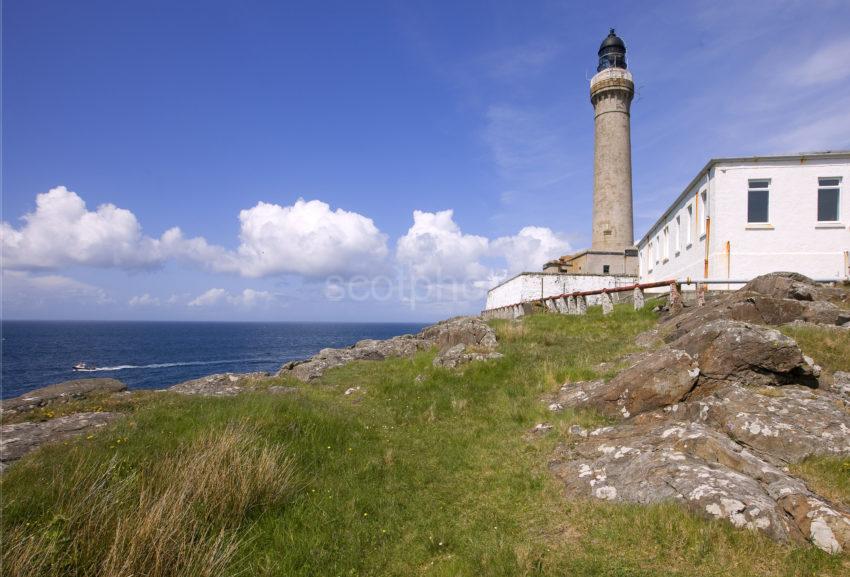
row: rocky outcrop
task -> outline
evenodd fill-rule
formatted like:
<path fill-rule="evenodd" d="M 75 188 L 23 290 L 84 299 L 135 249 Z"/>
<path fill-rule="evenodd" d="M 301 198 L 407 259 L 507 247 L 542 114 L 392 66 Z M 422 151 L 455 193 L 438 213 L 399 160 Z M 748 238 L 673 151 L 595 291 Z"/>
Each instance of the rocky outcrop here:
<path fill-rule="evenodd" d="M 640 359 L 610 380 L 565 384 L 555 396 L 546 399 L 552 409 L 591 408 L 621 423 L 588 432 L 576 427 L 557 451 L 549 467 L 572 495 L 645 504 L 674 500 L 703 516 L 727 520 L 737 527 L 758 530 L 781 542 L 806 540 L 831 553 L 850 550 L 850 509 L 820 496 L 788 472 L 788 465 L 814 455 L 850 456 L 850 398 L 845 391 L 845 372 L 832 374 L 832 387 L 820 386 L 820 368 L 804 355 L 794 340 L 767 326 L 766 319 L 783 323 L 795 320 L 789 311 L 812 317 L 831 311 L 820 319 L 835 320 L 831 304 L 816 299 L 826 298 L 822 289 L 798 275 L 778 274 L 755 280 L 734 296 L 718 298 L 724 305 L 695 308 L 670 319 L 660 327 L 666 344 Z M 758 320 L 748 317 L 754 311 L 759 311 Z"/>
<path fill-rule="evenodd" d="M 571 494 L 606 500 L 648 504 L 671 500 L 680 502 L 702 516 L 727 520 L 737 527 L 759 530 L 782 542 L 809 540 L 826 551 L 839 552 L 850 546 L 850 512 L 812 493 L 803 483 L 714 428 L 698 422 L 666 420 L 631 423 L 592 431 L 573 446 L 560 449 L 550 469 L 561 479 Z"/>
<path fill-rule="evenodd" d="M 295 361 L 287 363 L 278 371 L 278 376 L 290 375 L 302 381 L 308 382 L 319 378 L 328 370 L 361 360 L 383 360 L 388 358 L 411 357 L 420 351 L 435 347 L 439 349 L 438 355 L 447 352 L 458 345 L 463 345 L 469 349 L 456 349 L 446 358 L 446 363 L 439 366 L 457 366 L 466 362 L 495 357 L 487 355 L 494 352 L 497 343 L 495 334 L 491 327 L 478 317 L 456 317 L 427 327 L 415 335 L 403 335 L 384 340 L 362 340 L 351 347 L 340 349 L 327 348 L 305 361 Z"/>
<path fill-rule="evenodd" d="M 712 320 L 721 319 L 734 320 L 765 325 L 780 325 L 799 320 L 811 323 L 829 325 L 842 325 L 850 321 L 850 313 L 826 299 L 840 300 L 838 296 L 840 289 L 821 287 L 806 277 L 795 273 L 774 273 L 756 278 L 740 290 L 707 302 L 705 306 L 688 308 L 663 320 L 658 330 L 666 342 L 671 342 Z"/>
<path fill-rule="evenodd" d="M 181 394 L 207 396 L 234 396 L 246 391 L 255 390 L 260 382 L 269 378 L 269 374 L 264 372 L 238 374 L 232 373 L 215 374 L 187 381 L 171 386 L 167 390 Z"/>
<path fill-rule="evenodd" d="M 467 345 L 460 343 L 438 353 L 433 360 L 433 366 L 437 367 L 454 368 L 473 361 L 490 360 L 501 358 L 503 354 L 493 351 L 485 351 L 483 352 L 473 349 Z"/>
<path fill-rule="evenodd" d="M 92 396 L 119 392 L 127 390 L 127 386 L 119 380 L 108 378 L 91 378 L 66 381 L 30 391 L 21 396 L 0 402 L 0 409 L 4 413 L 10 414 L 23 412 L 53 404 L 64 403 L 73 400 L 81 400 Z"/>
<path fill-rule="evenodd" d="M 16 460 L 33 450 L 47 443 L 58 441 L 91 432 L 106 425 L 121 415 L 117 413 L 101 412 L 74 413 L 42 422 L 25 422 L 0 426 L 0 473 L 12 462 Z"/>

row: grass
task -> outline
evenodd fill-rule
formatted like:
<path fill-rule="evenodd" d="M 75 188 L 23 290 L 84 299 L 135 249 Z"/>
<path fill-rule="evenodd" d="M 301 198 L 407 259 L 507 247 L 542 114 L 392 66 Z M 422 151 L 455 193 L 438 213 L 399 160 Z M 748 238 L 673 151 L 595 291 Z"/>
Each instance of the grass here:
<path fill-rule="evenodd" d="M 850 458 L 826 456 L 818 456 L 807 459 L 801 463 L 791 467 L 793 473 L 802 477 L 810 487 L 820 494 L 838 503 L 842 503 L 846 506 L 850 506 Z"/>
<path fill-rule="evenodd" d="M 139 551 L 160 549 L 172 575 L 414 575 L 457 576 L 540 575 L 649 576 L 846 575 L 848 557 L 831 557 L 811 547 L 778 545 L 758 534 L 694 517 L 672 504 L 650 507 L 567 500 L 545 465 L 559 439 L 557 433 L 531 438 L 526 434 L 536 423 L 548 421 L 560 432 L 575 423 L 593 427 L 603 421 L 591 413 L 548 413 L 540 398 L 564 382 L 595 378 L 593 366 L 632 350 L 633 336 L 655 324 L 653 314 L 621 307 L 606 318 L 595 308 L 585 317 L 542 315 L 525 318 L 523 322 L 494 321 L 504 358 L 450 370 L 432 367 L 433 353 L 423 353 L 412 359 L 355 363 L 328 373 L 318 384 L 300 385 L 300 393 L 288 395 L 244 394 L 234 398 L 191 398 L 159 393 L 105 433 L 42 449 L 11 468 L 2 478 L 3 575 L 155 575 Z M 175 527 L 189 523 L 164 545 L 145 527 Z M 43 558 L 52 561 L 21 570 L 22 560 Z M 233 433 L 242 440 L 214 450 Z M 359 386 L 360 392 L 346 397 L 342 391 Z"/>
<path fill-rule="evenodd" d="M 816 363 L 831 371 L 850 371 L 850 331 L 842 331 L 833 329 L 803 326 L 805 327 L 786 326 L 779 329 L 785 334 L 795 339 L 804 353 L 812 357 Z"/>

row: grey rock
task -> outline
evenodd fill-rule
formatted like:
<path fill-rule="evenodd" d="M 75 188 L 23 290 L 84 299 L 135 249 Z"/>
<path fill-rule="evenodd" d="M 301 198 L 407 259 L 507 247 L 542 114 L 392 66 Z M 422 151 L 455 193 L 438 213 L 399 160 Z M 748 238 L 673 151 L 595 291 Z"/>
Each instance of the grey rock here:
<path fill-rule="evenodd" d="M 546 423 L 539 423 L 533 427 L 530 432 L 531 434 L 538 435 L 547 433 L 553 429 L 553 425 Z"/>
<path fill-rule="evenodd" d="M 812 493 L 804 484 L 721 433 L 701 423 L 668 420 L 663 422 L 629 423 L 597 431 L 572 446 L 561 448 L 550 465 L 551 470 L 564 484 L 570 494 L 606 500 L 647 504 L 673 500 L 704 517 L 726 519 L 737 527 L 761 531 L 780 542 L 809 540 L 822 549 L 837 553 L 850 547 L 850 512 Z"/>
<path fill-rule="evenodd" d="M 90 412 L 86 413 L 77 413 L 52 419 L 44 422 L 24 422 L 0 426 L 0 471 L 4 470 L 12 462 L 43 445 L 48 443 L 66 439 L 103 427 L 121 416 L 119 413 L 101 412 Z"/>
<path fill-rule="evenodd" d="M 187 381 L 172 386 L 167 389 L 178 394 L 208 396 L 233 396 L 251 390 L 256 390 L 258 383 L 269 378 L 268 373 L 260 372 L 253 373 L 227 373 L 210 375 Z"/>
<path fill-rule="evenodd" d="M 834 326 L 840 324 L 847 312 L 825 298 L 839 299 L 841 290 L 822 287 L 803 276 L 792 273 L 775 273 L 756 278 L 740 290 L 712 300 L 702 307 L 691 308 L 677 315 L 670 315 L 662 323 L 659 329 L 666 342 L 671 342 L 709 322 L 718 319 L 734 320 L 765 325 L 780 325 L 798 321 Z"/>
<path fill-rule="evenodd" d="M 833 375 L 833 383 L 832 387 L 834 391 L 843 396 L 845 400 L 850 401 L 850 372 L 836 371 Z"/>
<path fill-rule="evenodd" d="M 590 381 L 564 385 L 554 401 L 566 407 L 575 408 L 593 408 L 609 417 L 623 418 L 679 402 L 695 387 L 699 372 L 693 359 L 687 352 L 665 347 L 621 372 L 608 382 L 600 381 Z"/>
<path fill-rule="evenodd" d="M 339 349 L 324 349 L 308 360 L 291 362 L 282 366 L 277 375 L 291 375 L 302 381 L 308 382 L 319 378 L 328 370 L 342 366 L 354 361 L 371 360 L 381 360 L 397 357 L 411 357 L 420 351 L 436 347 L 442 354 L 458 345 L 464 345 L 470 348 L 455 358 L 456 351 L 450 356 L 443 355 L 447 363 L 438 366 L 457 366 L 465 362 L 495 358 L 494 350 L 497 345 L 495 333 L 489 325 L 478 317 L 456 317 L 425 328 L 416 335 L 404 335 L 385 340 L 363 340 L 351 347 Z"/>
<path fill-rule="evenodd" d="M 700 374 L 715 379 L 731 381 L 744 381 L 754 385 L 796 382 L 817 386 L 813 368 L 805 360 L 796 342 L 774 329 L 736 321 L 718 319 L 698 327 L 671 343 L 671 347 L 684 350 L 698 361 Z"/>
<path fill-rule="evenodd" d="M 126 390 L 127 386 L 119 380 L 108 378 L 90 378 L 73 380 L 51 385 L 30 391 L 21 396 L 0 402 L 0 409 L 5 413 L 17 413 L 57 403 L 62 403 L 74 400 L 84 399 L 95 395 L 120 392 Z"/>
<path fill-rule="evenodd" d="M 434 367 L 454 368 L 474 361 L 491 360 L 501 358 L 502 354 L 494 351 L 486 352 L 469 351 L 467 345 L 463 344 L 458 344 L 438 353 L 433 360 Z"/>
<path fill-rule="evenodd" d="M 272 386 L 268 387 L 267 391 L 272 394 L 293 394 L 299 392 L 299 389 L 296 387 L 283 386 L 277 385 Z"/>
<path fill-rule="evenodd" d="M 850 455 L 850 403 L 831 392 L 795 385 L 756 388 L 736 383 L 713 389 L 706 393 L 695 394 L 688 402 L 670 406 L 666 412 L 670 418 L 691 420 L 707 424 L 738 442 L 759 452 L 761 457 L 778 465 L 798 462 L 812 455 Z"/>
<path fill-rule="evenodd" d="M 439 350 L 444 350 L 459 344 L 463 344 L 481 350 L 494 350 L 497 346 L 497 341 L 495 333 L 489 325 L 478 317 L 454 317 L 423 329 L 418 336 L 433 343 Z"/>
<path fill-rule="evenodd" d="M 790 474 L 788 466 L 815 455 L 850 456 L 850 373 L 823 374 L 811 358 L 805 357 L 794 340 L 762 324 L 776 322 L 819 327 L 835 317 L 834 305 L 818 299 L 837 296 L 797 275 L 771 275 L 753 282 L 735 296 L 717 298 L 718 307 L 703 306 L 673 318 L 660 328 L 667 344 L 608 380 L 566 384 L 549 402 L 558 407 L 590 407 L 606 415 L 627 420 L 583 435 L 571 432 L 549 466 L 564 483 L 568 494 L 607 500 L 649 504 L 672 500 L 703 516 L 727 520 L 737 527 L 761 531 L 780 542 L 807 540 L 830 554 L 850 550 L 850 510 L 811 491 L 804 482 Z M 843 327 L 828 328 L 843 333 Z M 831 381 L 831 388 L 819 386 Z"/>

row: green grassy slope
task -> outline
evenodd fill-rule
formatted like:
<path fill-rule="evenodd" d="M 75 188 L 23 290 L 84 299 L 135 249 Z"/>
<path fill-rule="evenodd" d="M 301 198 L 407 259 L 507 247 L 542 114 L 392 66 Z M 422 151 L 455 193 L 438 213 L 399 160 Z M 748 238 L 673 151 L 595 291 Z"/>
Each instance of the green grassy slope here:
<path fill-rule="evenodd" d="M 283 575 L 432 575 L 436 576 L 533 575 L 647 576 L 652 575 L 845 575 L 850 567 L 848 556 L 831 557 L 811 547 L 780 546 L 759 535 L 693 517 L 673 505 L 646 507 L 566 500 L 545 466 L 561 432 L 575 422 L 589 427 L 604 422 L 592 413 L 549 413 L 539 398 L 565 381 L 595 377 L 593 366 L 630 350 L 633 337 L 654 324 L 653 314 L 620 308 L 604 319 L 595 309 L 585 317 L 537 315 L 518 323 L 495 321 L 504 358 L 455 371 L 432 368 L 433 352 L 408 360 L 357 363 L 332 371 L 319 384 L 299 385 L 301 392 L 289 395 L 249 394 L 227 399 L 197 399 L 167 394 L 149 395 L 122 423 L 93 437 L 42 450 L 13 467 L 2 479 L 4 575 L 131 575 L 133 568 L 116 566 L 115 557 L 134 558 L 126 541 L 135 539 L 160 553 L 160 566 L 143 565 L 147 574 L 201 574 L 199 567 L 211 566 L 210 574 Z M 148 526 L 188 525 L 171 540 L 158 539 Z M 181 514 L 150 518 L 147 510 L 161 501 Z M 556 431 L 539 437 L 526 434 L 536 423 L 550 421 Z M 826 478 L 844 462 L 838 462 L 824 474 L 812 464 L 814 479 Z M 201 450 L 212 467 L 190 457 Z M 344 396 L 345 389 L 360 386 L 360 391 Z"/>

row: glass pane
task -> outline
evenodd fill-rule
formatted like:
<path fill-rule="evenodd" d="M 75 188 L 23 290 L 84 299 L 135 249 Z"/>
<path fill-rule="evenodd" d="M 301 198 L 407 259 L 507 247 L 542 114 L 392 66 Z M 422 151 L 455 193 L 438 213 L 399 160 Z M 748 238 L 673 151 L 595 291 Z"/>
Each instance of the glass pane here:
<path fill-rule="evenodd" d="M 839 190 L 836 188 L 826 188 L 818 190 L 818 221 L 838 221 L 838 208 Z"/>
<path fill-rule="evenodd" d="M 768 202 L 769 194 L 767 190 L 750 190 L 748 193 L 748 222 L 755 223 L 768 223 Z"/>
<path fill-rule="evenodd" d="M 749 183 L 749 188 L 768 188 L 769 184 L 769 180 L 750 180 Z"/>
<path fill-rule="evenodd" d="M 831 186 L 835 187 L 839 186 L 839 178 L 819 178 L 819 186 Z"/>

